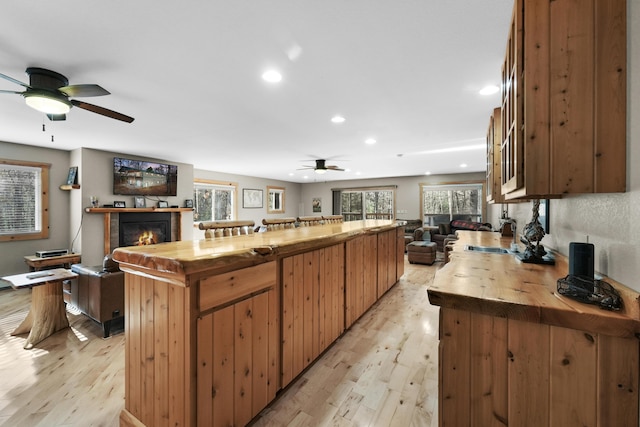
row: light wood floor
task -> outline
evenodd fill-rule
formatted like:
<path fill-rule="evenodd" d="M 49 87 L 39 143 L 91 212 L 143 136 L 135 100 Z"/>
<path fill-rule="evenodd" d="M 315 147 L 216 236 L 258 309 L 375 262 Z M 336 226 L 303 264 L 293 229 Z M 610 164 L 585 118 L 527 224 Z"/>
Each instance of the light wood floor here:
<path fill-rule="evenodd" d="M 255 426 L 437 426 L 438 308 L 429 304 L 426 289 L 441 262 L 430 266 L 408 264 L 405 259 L 405 276 L 309 369 L 305 372 L 253 421 Z M 30 300 L 29 290 L 0 290 L 0 426 L 117 426 L 119 413 L 124 406 L 124 333 L 103 340 L 100 326 L 83 315 L 69 313 L 71 328 L 57 333 L 43 341 L 32 350 L 22 349 L 25 336 L 13 337 L 9 334 L 27 314 Z"/>

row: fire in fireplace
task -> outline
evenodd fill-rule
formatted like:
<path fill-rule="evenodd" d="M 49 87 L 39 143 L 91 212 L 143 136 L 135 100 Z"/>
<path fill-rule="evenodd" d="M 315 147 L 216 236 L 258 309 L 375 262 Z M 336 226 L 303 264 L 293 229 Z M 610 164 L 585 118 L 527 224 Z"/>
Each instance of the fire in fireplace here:
<path fill-rule="evenodd" d="M 164 212 L 146 212 L 144 213 L 120 213 L 119 224 L 119 246 L 139 246 L 160 243 L 171 240 L 171 214 Z"/>

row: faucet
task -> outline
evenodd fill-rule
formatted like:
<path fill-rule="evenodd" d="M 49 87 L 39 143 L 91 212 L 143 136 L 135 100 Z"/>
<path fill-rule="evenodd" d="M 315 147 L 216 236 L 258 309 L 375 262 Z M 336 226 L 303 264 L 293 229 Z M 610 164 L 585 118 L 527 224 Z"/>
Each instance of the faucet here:
<path fill-rule="evenodd" d="M 518 249 L 517 242 L 517 225 L 516 220 L 511 218 L 508 218 L 503 220 L 503 226 L 507 224 L 509 224 L 511 229 L 513 239 L 511 245 L 511 250 L 517 251 L 516 250 Z"/>

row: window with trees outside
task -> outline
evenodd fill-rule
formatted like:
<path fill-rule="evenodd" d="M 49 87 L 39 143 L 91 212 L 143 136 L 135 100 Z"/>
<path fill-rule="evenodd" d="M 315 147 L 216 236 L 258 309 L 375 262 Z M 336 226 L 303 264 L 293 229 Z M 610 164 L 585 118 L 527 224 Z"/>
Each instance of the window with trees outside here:
<path fill-rule="evenodd" d="M 215 181 L 203 180 L 194 180 L 194 222 L 202 222 L 224 220 L 231 220 L 236 218 L 237 183 L 224 183 Z"/>
<path fill-rule="evenodd" d="M 341 203 L 341 213 L 344 217 L 344 221 L 352 221 L 366 219 L 394 219 L 395 206 L 394 202 L 395 189 L 349 189 L 347 190 L 342 190 L 340 199 Z"/>
<path fill-rule="evenodd" d="M 484 183 L 474 183 L 431 185 L 421 184 L 421 209 L 423 217 L 423 221 L 425 225 L 435 226 L 455 220 L 463 220 L 481 222 L 483 217 Z"/>
<path fill-rule="evenodd" d="M 21 161 L 0 159 L 0 216 L 0 241 L 39 239 L 47 238 L 49 234 L 48 199 L 49 187 L 49 164 Z"/>

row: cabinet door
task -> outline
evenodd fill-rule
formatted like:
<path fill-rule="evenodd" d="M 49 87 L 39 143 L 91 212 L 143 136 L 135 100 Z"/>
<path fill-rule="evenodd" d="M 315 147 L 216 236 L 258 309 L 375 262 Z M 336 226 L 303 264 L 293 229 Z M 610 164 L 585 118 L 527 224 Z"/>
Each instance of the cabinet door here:
<path fill-rule="evenodd" d="M 501 189 L 502 184 L 501 179 L 501 158 L 500 153 L 502 141 L 501 137 L 502 133 L 501 124 L 501 108 L 496 108 L 490 117 L 486 140 L 487 142 L 487 164 L 486 187 L 486 200 L 490 203 L 504 203 L 504 198 Z"/>
<path fill-rule="evenodd" d="M 364 235 L 356 238 L 347 242 L 345 248 L 346 269 L 345 298 L 345 322 L 347 329 L 377 301 L 377 235 Z"/>
<path fill-rule="evenodd" d="M 397 257 L 396 252 L 396 233 L 395 229 L 390 231 L 382 232 L 378 234 L 377 248 L 378 262 L 378 275 L 377 279 L 378 285 L 378 299 L 396 283 L 396 267 L 397 269 L 396 261 Z"/>
<path fill-rule="evenodd" d="M 344 330 L 344 245 L 341 244 L 284 258 L 282 264 L 282 384 L 285 386 L 316 359 Z"/>
<path fill-rule="evenodd" d="M 278 330 L 277 325 L 278 311 L 277 292 L 273 288 L 267 291 L 210 313 L 200 318 L 197 327 L 197 425 L 245 425 L 275 398 L 277 388 L 278 366 Z"/>

